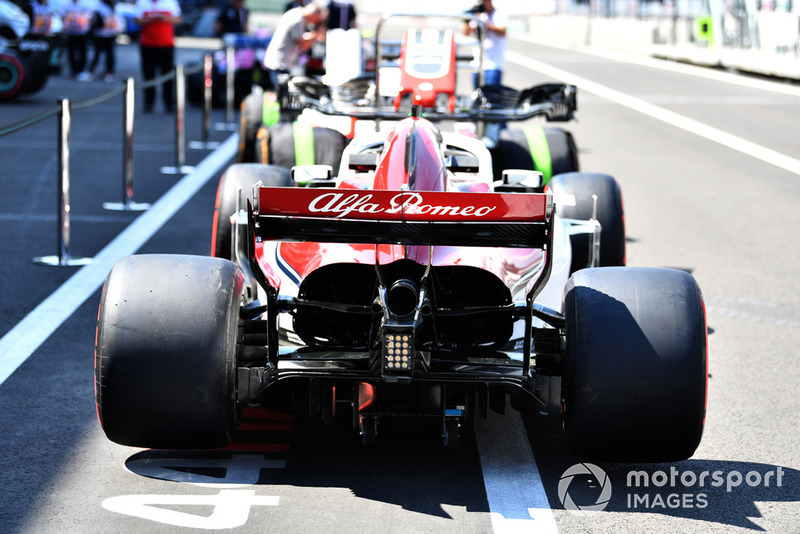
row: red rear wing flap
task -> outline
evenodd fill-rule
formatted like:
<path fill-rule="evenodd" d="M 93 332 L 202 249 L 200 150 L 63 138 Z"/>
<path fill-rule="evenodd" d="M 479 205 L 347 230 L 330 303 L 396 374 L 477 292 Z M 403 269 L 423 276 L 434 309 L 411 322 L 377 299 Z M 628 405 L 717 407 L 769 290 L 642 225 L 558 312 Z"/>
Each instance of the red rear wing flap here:
<path fill-rule="evenodd" d="M 257 237 L 268 240 L 392 244 L 544 248 L 550 234 L 553 206 L 551 194 L 519 193 L 481 193 L 331 189 L 260 187 L 252 215 L 252 224 Z"/>

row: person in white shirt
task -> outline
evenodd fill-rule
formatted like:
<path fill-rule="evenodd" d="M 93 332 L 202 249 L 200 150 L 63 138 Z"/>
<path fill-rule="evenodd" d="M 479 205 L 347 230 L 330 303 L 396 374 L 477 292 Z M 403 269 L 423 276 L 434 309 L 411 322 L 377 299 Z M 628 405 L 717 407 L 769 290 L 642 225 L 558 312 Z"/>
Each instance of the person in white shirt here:
<path fill-rule="evenodd" d="M 48 0 L 34 0 L 31 4 L 33 19 L 33 23 L 31 31 L 32 34 L 49 36 L 60 29 L 60 20 L 56 11 L 53 7 L 49 5 Z M 54 28 L 54 18 L 59 21 L 58 28 Z"/>
<path fill-rule="evenodd" d="M 321 42 L 325 40 L 326 30 L 324 23 L 328 16 L 328 10 L 322 2 L 315 1 L 303 6 L 293 8 L 284 13 L 278 23 L 264 56 L 263 65 L 269 72 L 273 85 L 277 88 L 277 74 L 282 73 L 288 73 L 300 64 L 301 53 L 308 51 L 315 42 Z"/>
<path fill-rule="evenodd" d="M 91 76 L 86 70 L 87 62 L 88 40 L 95 11 L 95 2 L 91 0 L 69 0 L 62 11 L 63 29 L 66 36 L 67 49 L 71 73 L 79 81 L 91 81 Z"/>
<path fill-rule="evenodd" d="M 484 85 L 499 85 L 502 81 L 502 76 L 505 64 L 505 56 L 507 45 L 507 39 L 508 15 L 503 11 L 496 8 L 492 0 L 483 0 L 472 11 L 477 11 L 476 16 L 484 25 L 486 29 L 486 34 L 484 38 L 484 58 L 483 62 L 484 74 Z M 465 33 L 472 35 L 477 32 L 477 25 L 471 20 L 465 29 Z M 477 73 L 474 78 L 476 88 L 478 84 Z"/>

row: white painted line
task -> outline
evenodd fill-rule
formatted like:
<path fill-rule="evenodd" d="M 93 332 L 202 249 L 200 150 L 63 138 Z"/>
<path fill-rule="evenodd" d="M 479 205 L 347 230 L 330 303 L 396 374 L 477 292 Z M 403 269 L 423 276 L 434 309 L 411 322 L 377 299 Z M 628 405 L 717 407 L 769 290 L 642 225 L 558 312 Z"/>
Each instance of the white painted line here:
<path fill-rule="evenodd" d="M 514 534 L 531 533 L 542 534 L 559 533 L 547 498 L 522 420 L 518 412 L 512 410 L 502 417 L 490 412 L 486 421 L 478 418 L 476 422 L 475 434 L 489 507 L 494 534 Z"/>
<path fill-rule="evenodd" d="M 618 104 L 737 151 L 800 176 L 800 160 L 788 156 L 763 146 L 681 115 L 632 96 L 558 68 L 509 50 L 506 55 L 507 60 L 564 82 L 573 84 L 589 92 Z"/>
<path fill-rule="evenodd" d="M 174 215 L 188 200 L 212 178 L 216 176 L 220 170 L 234 155 L 238 146 L 238 134 L 230 136 L 215 152 L 210 154 L 195 168 L 195 172 L 184 177 L 163 196 L 95 256 L 94 261 L 79 270 L 21 321 L 0 340 L 0 385 L 33 354 L 35 350 L 101 286 L 116 261 L 134 253 Z"/>
<path fill-rule="evenodd" d="M 573 45 L 554 43 L 528 35 L 516 35 L 516 39 L 531 43 L 564 50 L 575 51 L 585 54 L 666 71 L 723 82 L 729 84 L 792 96 L 800 97 L 800 87 L 791 83 L 784 83 L 741 75 L 706 67 L 617 51 L 584 45 Z"/>
<path fill-rule="evenodd" d="M 110 511 L 168 525 L 201 530 L 225 530 L 239 527 L 247 524 L 252 506 L 278 506 L 279 496 L 266 496 L 256 495 L 256 490 L 222 490 L 216 495 L 164 495 L 152 494 L 126 495 L 108 498 L 102 502 L 102 507 Z M 195 508 L 200 511 L 196 514 L 179 510 L 172 510 L 171 507 Z M 207 515 L 208 507 L 213 507 L 212 513 Z"/>

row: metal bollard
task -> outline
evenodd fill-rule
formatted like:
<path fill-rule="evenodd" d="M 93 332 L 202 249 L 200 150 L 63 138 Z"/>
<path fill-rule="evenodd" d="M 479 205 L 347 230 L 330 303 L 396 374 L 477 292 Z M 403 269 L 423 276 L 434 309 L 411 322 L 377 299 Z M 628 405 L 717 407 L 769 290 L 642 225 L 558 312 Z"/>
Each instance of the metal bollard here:
<path fill-rule="evenodd" d="M 213 92 L 213 56 L 207 53 L 204 57 L 204 73 L 203 96 L 203 105 L 202 136 L 201 141 L 191 141 L 188 145 L 190 149 L 211 149 L 216 148 L 221 144 L 218 142 L 210 142 L 209 137 Z"/>
<path fill-rule="evenodd" d="M 235 89 L 234 85 L 235 75 L 235 51 L 233 47 L 226 47 L 226 121 L 231 125 L 234 121 L 234 109 Z"/>
<path fill-rule="evenodd" d="M 216 125 L 216 129 L 222 131 L 237 131 L 237 125 L 234 121 L 235 79 L 235 48 L 229 45 L 226 50 L 226 123 L 220 123 Z"/>
<path fill-rule="evenodd" d="M 204 57 L 204 86 L 203 95 L 204 97 L 202 139 L 203 143 L 208 143 L 209 139 L 210 121 L 210 117 L 212 108 L 213 90 L 213 56 L 207 53 Z"/>
<path fill-rule="evenodd" d="M 176 174 L 193 172 L 194 167 L 185 165 L 185 149 L 186 145 L 185 134 L 185 74 L 183 65 L 176 65 L 175 70 L 175 131 L 175 167 L 161 167 L 161 173 L 166 174 Z"/>
<path fill-rule="evenodd" d="M 134 79 L 129 77 L 125 81 L 126 86 L 123 104 L 123 183 L 122 202 L 119 203 L 107 202 L 103 204 L 104 209 L 118 211 L 143 211 L 150 207 L 150 203 L 137 203 L 133 201 L 133 174 L 134 170 L 133 163 L 133 144 L 134 122 L 135 102 Z"/>
<path fill-rule="evenodd" d="M 176 91 L 176 133 L 175 137 L 176 145 L 176 167 L 182 167 L 185 163 L 185 77 L 183 65 L 176 65 L 175 69 L 176 75 L 176 81 L 175 85 Z"/>
<path fill-rule="evenodd" d="M 71 232 L 70 217 L 71 213 L 70 196 L 70 154 L 71 116 L 70 99 L 59 99 L 61 110 L 59 115 L 58 142 L 59 167 L 58 172 L 58 202 L 59 206 L 58 221 L 59 228 L 58 241 L 58 255 L 33 258 L 33 262 L 40 265 L 63 266 L 85 265 L 92 262 L 92 258 L 71 258 L 69 251 Z"/>

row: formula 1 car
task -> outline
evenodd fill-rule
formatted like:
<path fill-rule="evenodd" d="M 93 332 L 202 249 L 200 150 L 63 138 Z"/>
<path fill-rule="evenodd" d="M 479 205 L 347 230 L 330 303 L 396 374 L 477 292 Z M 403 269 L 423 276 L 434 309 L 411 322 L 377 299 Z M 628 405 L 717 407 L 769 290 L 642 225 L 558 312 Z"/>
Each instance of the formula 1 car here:
<path fill-rule="evenodd" d="M 244 407 L 257 406 L 319 415 L 326 421 L 345 418 L 367 446 L 375 443 L 381 427 L 395 417 L 427 417 L 439 420 L 444 447 L 456 447 L 463 427 L 491 410 L 503 413 L 508 406 L 562 419 L 569 450 L 585 458 L 624 461 L 669 461 L 691 457 L 701 438 L 705 418 L 707 331 L 702 295 L 692 275 L 671 269 L 625 267 L 622 201 L 615 179 L 602 173 L 566 172 L 547 179 L 538 170 L 505 168 L 497 181 L 489 148 L 473 135 L 444 130 L 446 123 L 470 118 L 488 123 L 535 117 L 559 120 L 571 117 L 576 107 L 574 86 L 550 83 L 517 93 L 514 106 L 489 105 L 482 95 L 468 111 L 438 110 L 428 102 L 412 103 L 410 115 L 377 106 L 340 106 L 308 94 L 304 102 L 323 112 L 392 123 L 389 130 L 356 135 L 341 155 L 338 175 L 329 166 L 301 165 L 289 169 L 267 164 L 235 164 L 227 170 L 219 184 L 211 257 L 143 254 L 118 261 L 103 287 L 98 318 L 95 365 L 97 410 L 103 430 L 112 441 L 129 446 L 174 449 L 208 449 L 230 442 Z"/>
<path fill-rule="evenodd" d="M 477 116 L 467 113 L 478 103 L 483 108 L 516 106 L 520 92 L 503 86 L 482 86 L 480 95 L 472 94 L 472 79 L 466 86 L 456 78 L 463 71 L 474 71 L 482 77 L 482 49 L 479 41 L 465 40 L 451 29 L 441 32 L 424 26 L 431 19 L 446 20 L 453 15 L 387 15 L 378 22 L 374 42 L 367 42 L 354 29 L 335 36 L 329 34 L 327 63 L 331 71 L 322 80 L 308 76 L 285 77 L 273 91 L 257 86 L 241 103 L 238 162 L 268 163 L 290 168 L 295 165 L 318 164 L 331 165 L 337 174 L 341 151 L 355 133 L 353 122 L 336 122 L 308 113 L 307 97 L 311 94 L 340 108 L 351 106 L 388 106 L 408 113 L 413 98 L 426 107 L 452 111 L 457 107 L 474 132 L 476 128 L 492 154 L 494 176 L 499 180 L 505 163 L 511 167 L 540 170 L 547 179 L 556 174 L 578 170 L 577 150 L 570 133 L 559 128 L 530 125 L 511 130 L 488 127 Z M 421 27 L 399 41 L 383 36 L 391 33 L 394 17 L 405 23 Z"/>
<path fill-rule="evenodd" d="M 20 94 L 30 94 L 41 90 L 47 82 L 50 66 L 49 62 L 52 53 L 56 48 L 56 37 L 30 33 L 30 19 L 15 3 L 2 1 L 0 5 L 0 101 L 16 99 Z"/>

